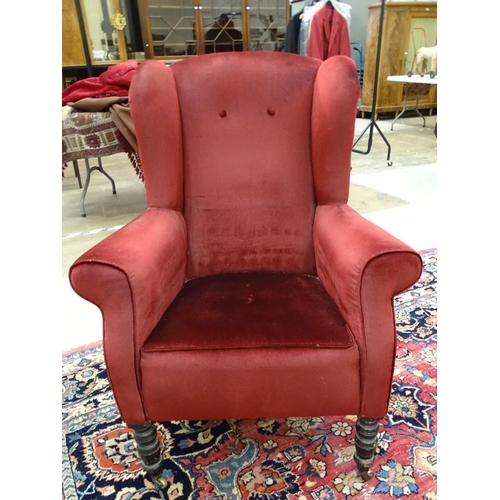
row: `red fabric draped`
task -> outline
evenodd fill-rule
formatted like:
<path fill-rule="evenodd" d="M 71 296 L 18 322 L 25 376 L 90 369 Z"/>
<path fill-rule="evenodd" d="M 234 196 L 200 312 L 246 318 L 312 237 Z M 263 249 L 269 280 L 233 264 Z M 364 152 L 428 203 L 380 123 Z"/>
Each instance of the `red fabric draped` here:
<path fill-rule="evenodd" d="M 129 89 L 135 70 L 138 65 L 138 61 L 127 61 L 110 67 L 98 77 L 92 77 L 77 81 L 71 85 L 62 92 L 62 104 L 64 105 L 89 97 L 99 98 L 112 96 L 119 97 L 127 97 Z"/>

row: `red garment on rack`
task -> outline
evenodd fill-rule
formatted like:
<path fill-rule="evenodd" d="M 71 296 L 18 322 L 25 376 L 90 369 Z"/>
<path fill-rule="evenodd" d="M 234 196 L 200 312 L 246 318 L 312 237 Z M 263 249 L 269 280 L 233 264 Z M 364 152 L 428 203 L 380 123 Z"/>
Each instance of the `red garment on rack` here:
<path fill-rule="evenodd" d="M 308 45 L 308 56 L 324 60 L 336 55 L 345 55 L 351 58 L 351 49 L 349 33 L 346 19 L 335 9 L 328 5 L 325 6 L 315 13 L 311 23 Z"/>
<path fill-rule="evenodd" d="M 127 97 L 131 81 L 135 71 L 138 65 L 138 61 L 129 61 L 117 64 L 110 67 L 98 77 L 92 77 L 77 81 L 62 91 L 62 104 L 72 103 L 88 97 L 98 98 L 107 97 Z"/>

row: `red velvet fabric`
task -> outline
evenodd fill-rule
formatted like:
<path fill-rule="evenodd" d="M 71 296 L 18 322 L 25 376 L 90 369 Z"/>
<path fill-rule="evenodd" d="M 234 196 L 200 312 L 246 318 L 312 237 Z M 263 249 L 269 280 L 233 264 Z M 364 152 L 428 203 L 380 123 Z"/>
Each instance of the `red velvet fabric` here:
<path fill-rule="evenodd" d="M 347 203 L 349 194 L 351 158 L 351 146 L 353 142 L 355 122 L 354 118 L 357 112 L 357 104 L 360 93 L 359 82 L 356 69 L 351 60 L 344 57 L 332 57 L 319 66 L 314 87 L 313 105 L 311 114 L 312 142 L 312 160 L 316 202 L 320 205 L 335 203 Z"/>
<path fill-rule="evenodd" d="M 78 294 L 100 307 L 104 320 L 104 349 L 109 376 L 122 418 L 129 426 L 149 420 L 303 416 L 355 414 L 381 418 L 387 410 L 396 344 L 392 297 L 417 281 L 422 269 L 419 254 L 347 207 L 351 150 L 359 89 L 354 61 L 340 55 L 324 62 L 292 54 L 243 52 L 205 55 L 177 63 L 168 68 L 158 61 L 148 61 L 137 68 L 130 91 L 130 105 L 146 180 L 148 211 L 83 255 L 70 269 L 71 284 Z"/>
<path fill-rule="evenodd" d="M 314 84 L 319 62 L 308 58 L 298 59 L 296 55 L 271 53 L 245 53 L 243 59 L 239 53 L 231 53 L 222 58 L 216 53 L 172 65 L 172 72 L 176 82 L 183 126 L 185 215 L 189 238 L 188 277 L 221 273 L 251 271 L 274 271 L 315 273 L 312 231 L 315 203 L 311 163 L 310 136 L 310 119 Z"/>
<path fill-rule="evenodd" d="M 243 418 L 338 415 L 358 414 L 360 406 L 359 356 L 356 345 L 344 349 L 274 348 L 195 350 L 146 352 L 141 353 L 142 397 L 147 419 L 154 421 L 187 419 L 191 420 L 235 418 Z"/>
<path fill-rule="evenodd" d="M 118 97 L 124 97 L 128 96 L 129 90 L 135 71 L 138 66 L 138 61 L 128 61 L 111 66 L 98 77 L 92 77 L 77 81 L 62 91 L 62 102 L 63 106 L 69 103 L 76 102 L 87 97 L 100 98 L 113 96 Z"/>
<path fill-rule="evenodd" d="M 152 421 L 162 414 L 165 419 L 197 419 L 234 417 L 283 416 L 297 415 L 298 408 L 302 408 L 303 416 L 312 411 L 314 415 L 329 414 L 333 407 L 357 414 L 360 401 L 351 395 L 359 393 L 359 379 L 356 368 L 359 364 L 358 350 L 335 303 L 329 297 L 317 277 L 295 274 L 267 273 L 243 273 L 209 276 L 189 281 L 170 306 L 141 351 L 141 364 L 145 412 Z"/>
<path fill-rule="evenodd" d="M 151 168 L 143 168 L 147 202 L 149 207 L 167 208 L 179 211 L 183 211 L 183 174 L 183 149 L 180 111 L 176 86 L 171 69 L 158 61 L 146 61 L 139 66 L 131 86 L 129 101 L 142 165 L 149 164 Z"/>
<path fill-rule="evenodd" d="M 390 393 L 396 341 L 394 313 L 392 299 L 418 280 L 422 269 L 422 262 L 418 253 L 382 229 L 363 218 L 347 205 L 339 204 L 317 207 L 314 228 L 315 247 L 318 275 L 326 290 L 338 306 L 356 340 L 360 353 L 360 361 L 362 400 L 361 413 L 365 416 L 381 418 L 386 412 Z"/>
<path fill-rule="evenodd" d="M 203 277 L 189 281 L 171 304 L 144 346 L 145 351 L 157 351 L 274 348 L 345 348 L 353 345 L 353 340 L 336 305 L 327 294 L 317 277 L 297 274 L 265 273 L 236 273 Z"/>
<path fill-rule="evenodd" d="M 118 407 L 125 421 L 131 424 L 145 422 L 140 389 L 140 361 L 138 353 L 163 314 L 184 284 L 186 264 L 187 236 L 182 214 L 169 210 L 149 209 L 134 220 L 83 254 L 70 268 L 70 282 L 76 292 L 99 307 L 103 315 L 103 344 L 108 373 Z"/>

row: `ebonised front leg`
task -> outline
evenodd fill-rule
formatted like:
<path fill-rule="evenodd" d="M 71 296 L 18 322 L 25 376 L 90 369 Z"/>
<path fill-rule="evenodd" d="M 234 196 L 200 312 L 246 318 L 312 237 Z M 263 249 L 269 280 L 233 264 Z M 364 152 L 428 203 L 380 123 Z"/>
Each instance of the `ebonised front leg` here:
<path fill-rule="evenodd" d="M 355 451 L 354 459 L 357 465 L 362 477 L 365 481 L 371 479 L 374 475 L 370 468 L 374 461 L 375 452 L 380 419 L 360 417 L 356 422 Z"/>
<path fill-rule="evenodd" d="M 152 422 L 147 422 L 143 424 L 129 426 L 133 429 L 138 453 L 143 463 L 143 467 L 150 476 L 157 487 L 164 488 L 168 485 L 166 479 L 161 476 L 162 468 L 162 461 L 160 443 L 156 427 Z"/>

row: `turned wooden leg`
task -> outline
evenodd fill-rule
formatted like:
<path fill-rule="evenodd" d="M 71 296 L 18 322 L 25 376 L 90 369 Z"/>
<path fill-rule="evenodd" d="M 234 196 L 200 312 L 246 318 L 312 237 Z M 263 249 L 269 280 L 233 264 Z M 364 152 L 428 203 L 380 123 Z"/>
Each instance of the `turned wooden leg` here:
<path fill-rule="evenodd" d="M 370 468 L 374 461 L 374 457 L 379 426 L 380 419 L 360 417 L 356 421 L 355 452 L 354 458 L 362 477 L 365 481 L 370 479 L 373 477 L 373 473 Z"/>
<path fill-rule="evenodd" d="M 161 476 L 162 468 L 162 461 L 160 444 L 155 424 L 147 421 L 146 423 L 137 425 L 130 426 L 133 430 L 138 453 L 143 463 L 143 467 L 152 478 L 156 486 L 160 488 L 166 487 L 167 481 Z"/>

